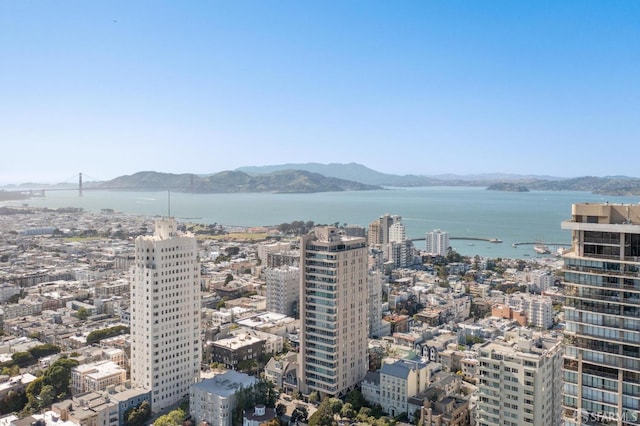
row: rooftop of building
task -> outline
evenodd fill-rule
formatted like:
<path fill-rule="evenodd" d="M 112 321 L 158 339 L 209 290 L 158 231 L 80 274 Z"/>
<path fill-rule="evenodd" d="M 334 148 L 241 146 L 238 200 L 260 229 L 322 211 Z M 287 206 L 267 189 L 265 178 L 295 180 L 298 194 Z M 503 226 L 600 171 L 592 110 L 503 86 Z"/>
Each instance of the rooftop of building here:
<path fill-rule="evenodd" d="M 123 372 L 125 370 L 112 361 L 105 360 L 103 361 L 98 361 L 86 364 L 82 364 L 75 367 L 74 366 L 74 370 L 92 377 L 97 379 L 101 377 L 105 377 Z"/>
<path fill-rule="evenodd" d="M 376 386 L 380 385 L 380 373 L 375 371 L 368 371 L 365 376 L 363 380 L 363 382 L 370 383 Z"/>
<path fill-rule="evenodd" d="M 0 393 L 6 390 L 10 390 L 20 382 L 22 386 L 27 385 L 37 379 L 37 377 L 32 375 L 28 373 L 24 373 L 17 376 L 9 377 L 3 376 L 8 379 L 0 384 Z"/>
<path fill-rule="evenodd" d="M 224 373 L 217 375 L 210 379 L 206 379 L 192 386 L 192 390 L 196 390 L 205 392 L 222 397 L 228 397 L 236 393 L 236 391 L 242 387 L 245 388 L 252 386 L 257 382 L 257 378 L 233 370 L 229 370 Z"/>
<path fill-rule="evenodd" d="M 516 328 L 506 331 L 505 336 L 498 339 L 484 343 L 480 346 L 480 350 L 486 350 L 510 356 L 517 356 L 523 358 L 537 359 L 558 348 L 562 341 L 560 338 L 551 335 L 533 334 L 529 329 Z"/>
<path fill-rule="evenodd" d="M 246 410 L 243 417 L 250 421 L 261 422 L 261 424 L 276 417 L 276 413 L 274 408 L 265 407 L 264 405 L 259 405 L 254 408 L 254 410 Z"/>
<path fill-rule="evenodd" d="M 263 342 L 264 340 L 258 338 L 245 333 L 240 335 L 222 339 L 212 342 L 212 344 L 217 346 L 222 347 L 233 350 L 260 342 Z"/>
<path fill-rule="evenodd" d="M 427 367 L 427 363 L 420 361 L 412 361 L 404 359 L 394 361 L 393 363 L 384 363 L 381 368 L 380 373 L 382 375 L 386 375 L 395 377 L 403 379 L 407 378 L 412 370 L 421 369 Z"/>

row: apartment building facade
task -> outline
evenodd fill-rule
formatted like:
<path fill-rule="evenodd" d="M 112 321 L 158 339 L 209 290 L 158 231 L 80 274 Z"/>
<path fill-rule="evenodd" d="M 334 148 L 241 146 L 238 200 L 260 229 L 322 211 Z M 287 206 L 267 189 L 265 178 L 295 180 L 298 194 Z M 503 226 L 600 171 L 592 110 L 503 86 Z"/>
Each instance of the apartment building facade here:
<path fill-rule="evenodd" d="M 152 407 L 155 413 L 176 403 L 189 393 L 189 386 L 198 381 L 202 356 L 201 350 L 200 285 L 200 267 L 198 259 L 197 242 L 195 237 L 179 233 L 174 218 L 156 220 L 153 236 L 139 236 L 135 242 L 135 269 L 131 287 L 131 380 L 133 386 L 152 390 Z"/>
<path fill-rule="evenodd" d="M 582 203 L 573 205 L 571 219 L 562 222 L 562 229 L 570 230 L 572 235 L 572 248 L 563 254 L 566 298 L 564 311 L 566 324 L 565 335 L 563 414 L 564 422 L 569 425 L 589 424 L 638 425 L 640 421 L 640 205 Z"/>
<path fill-rule="evenodd" d="M 368 368 L 367 346 L 369 330 L 368 318 L 369 314 L 367 281 L 368 269 L 367 244 L 364 238 L 346 236 L 334 227 L 318 227 L 311 233 L 301 238 L 300 250 L 303 267 L 300 283 L 300 316 L 302 326 L 300 336 L 300 366 L 299 383 L 301 391 L 306 394 L 316 391 L 325 396 L 340 396 L 351 390 L 363 380 Z"/>

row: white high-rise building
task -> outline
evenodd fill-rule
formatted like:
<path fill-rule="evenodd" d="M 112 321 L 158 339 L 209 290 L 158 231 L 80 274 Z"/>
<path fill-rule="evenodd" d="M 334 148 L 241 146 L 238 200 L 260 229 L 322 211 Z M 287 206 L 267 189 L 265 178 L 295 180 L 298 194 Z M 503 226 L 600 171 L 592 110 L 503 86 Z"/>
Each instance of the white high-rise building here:
<path fill-rule="evenodd" d="M 368 274 L 368 281 L 367 279 L 369 298 L 369 333 L 370 337 L 382 337 L 382 292 L 383 280 L 384 278 L 382 273 L 378 271 L 370 271 Z"/>
<path fill-rule="evenodd" d="M 395 223 L 400 222 L 401 217 L 397 215 L 384 214 L 384 215 L 380 217 L 369 225 L 368 243 L 372 246 L 387 244 L 390 240 L 390 227 Z"/>
<path fill-rule="evenodd" d="M 449 239 L 449 234 L 438 229 L 433 231 L 425 233 L 425 246 L 427 254 L 438 256 L 446 256 L 448 250 L 450 246 Z"/>
<path fill-rule="evenodd" d="M 553 326 L 554 315 L 552 299 L 546 296 L 516 293 L 511 295 L 506 298 L 506 302 L 509 307 L 517 311 L 524 311 L 527 318 L 527 323 L 533 327 L 547 329 Z"/>
<path fill-rule="evenodd" d="M 368 369 L 368 357 L 367 352 L 369 328 L 367 243 L 364 238 L 343 236 L 336 227 L 318 227 L 312 233 L 302 237 L 300 247 L 303 266 L 300 283 L 300 312 L 301 324 L 299 385 L 301 392 L 307 394 L 316 391 L 322 396 L 340 396 L 351 390 L 362 381 Z"/>
<path fill-rule="evenodd" d="M 478 356 L 480 379 L 477 412 L 477 425 L 482 426 L 500 426 L 541 425 L 558 426 L 561 422 L 561 399 L 562 385 L 560 380 L 562 365 L 562 340 L 546 337 L 534 337 L 529 330 L 514 329 L 506 333 L 504 340 L 484 343 L 478 350 Z"/>
<path fill-rule="evenodd" d="M 266 271 L 266 302 L 268 311 L 280 313 L 289 316 L 293 316 L 298 309 L 299 296 L 300 292 L 299 286 L 300 276 L 300 268 L 291 266 L 284 266 L 279 268 L 268 268 Z"/>
<path fill-rule="evenodd" d="M 400 222 L 396 222 L 390 226 L 389 231 L 389 241 L 392 242 L 402 243 L 402 242 L 406 241 L 406 229 L 404 225 Z"/>
<path fill-rule="evenodd" d="M 534 275 L 533 281 L 536 286 L 542 291 L 546 291 L 547 290 L 554 285 L 555 281 L 555 277 L 551 273 L 545 272 L 540 274 Z"/>
<path fill-rule="evenodd" d="M 152 411 L 157 412 L 176 403 L 189 393 L 189 386 L 198 381 L 202 356 L 201 350 L 200 285 L 200 268 L 198 257 L 196 237 L 179 233 L 174 218 L 156 220 L 154 236 L 139 236 L 135 242 L 135 269 L 131 286 L 131 380 L 133 386 L 141 387 L 152 391 Z"/>

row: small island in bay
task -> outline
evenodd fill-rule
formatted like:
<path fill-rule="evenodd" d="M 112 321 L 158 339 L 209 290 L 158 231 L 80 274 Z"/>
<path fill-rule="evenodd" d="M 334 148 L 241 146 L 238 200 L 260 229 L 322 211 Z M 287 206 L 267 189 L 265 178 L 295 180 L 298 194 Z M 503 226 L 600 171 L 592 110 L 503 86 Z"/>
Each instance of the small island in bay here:
<path fill-rule="evenodd" d="M 500 183 L 495 183 L 491 185 L 486 188 L 488 190 L 500 191 L 513 192 L 529 192 L 529 189 L 525 186 L 514 183 L 506 182 L 498 182 Z"/>

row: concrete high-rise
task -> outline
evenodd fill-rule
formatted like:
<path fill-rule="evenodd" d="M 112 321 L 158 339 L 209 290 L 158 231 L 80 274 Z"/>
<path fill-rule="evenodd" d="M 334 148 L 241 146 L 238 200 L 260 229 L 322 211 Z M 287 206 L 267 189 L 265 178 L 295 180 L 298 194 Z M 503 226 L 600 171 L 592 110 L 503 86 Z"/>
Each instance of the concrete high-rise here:
<path fill-rule="evenodd" d="M 389 242 L 401 243 L 406 241 L 406 229 L 404 225 L 399 221 L 391 225 L 389 229 Z"/>
<path fill-rule="evenodd" d="M 289 316 L 294 316 L 298 313 L 299 296 L 300 268 L 292 266 L 285 266 L 277 268 L 267 268 L 265 281 L 266 285 L 266 299 L 267 310 Z"/>
<path fill-rule="evenodd" d="M 189 394 L 189 386 L 198 381 L 202 356 L 201 350 L 200 285 L 200 268 L 198 257 L 196 237 L 179 234 L 175 219 L 156 220 L 154 236 L 139 236 L 135 241 L 135 268 L 131 286 L 131 377 L 132 385 L 152 390 L 152 410 L 157 412 L 174 404 Z"/>
<path fill-rule="evenodd" d="M 449 239 L 449 234 L 438 229 L 433 231 L 425 233 L 425 247 L 427 254 L 438 256 L 446 256 L 448 250 L 450 246 Z"/>
<path fill-rule="evenodd" d="M 390 242 L 390 238 L 389 231 L 391 226 L 395 223 L 400 223 L 401 217 L 397 215 L 384 214 L 368 226 L 368 245 L 374 246 L 386 244 Z"/>
<path fill-rule="evenodd" d="M 369 271 L 367 280 L 368 286 L 368 293 L 369 301 L 368 305 L 369 319 L 369 336 L 378 338 L 382 336 L 382 290 L 384 277 L 382 272 L 373 270 L 375 271 Z"/>
<path fill-rule="evenodd" d="M 563 419 L 566 425 L 577 424 L 638 425 L 640 421 L 640 205 L 602 204 L 573 204 L 571 219 L 562 222 L 562 228 L 572 232 L 572 248 L 563 254 L 565 281 L 565 350 L 563 370 L 564 389 L 563 400 Z"/>
<path fill-rule="evenodd" d="M 533 336 L 530 330 L 516 328 L 506 332 L 503 340 L 488 342 L 479 347 L 478 356 L 480 380 L 477 413 L 477 425 L 482 426 L 500 426 L 541 425 L 558 426 L 561 421 L 561 383 L 558 379 L 562 364 L 562 344 L 560 339 L 540 336 Z"/>
<path fill-rule="evenodd" d="M 368 368 L 367 350 L 369 329 L 368 318 L 368 253 L 366 239 L 358 237 L 347 237 L 334 227 L 318 227 L 311 233 L 302 237 L 300 245 L 302 268 L 300 283 L 300 311 L 301 325 L 299 386 L 302 393 L 307 394 L 317 392 L 322 396 L 340 396 L 353 389 L 364 377 Z"/>
<path fill-rule="evenodd" d="M 393 261 L 396 268 L 401 268 L 408 267 L 413 261 L 413 245 L 411 241 L 407 239 L 405 226 L 398 220 L 389 227 L 389 240 L 386 251 L 387 251 L 387 259 Z"/>

